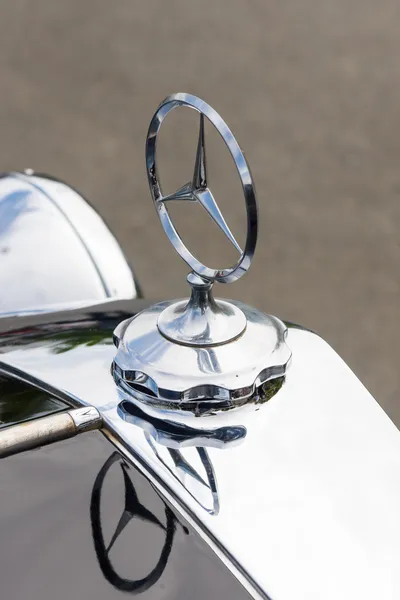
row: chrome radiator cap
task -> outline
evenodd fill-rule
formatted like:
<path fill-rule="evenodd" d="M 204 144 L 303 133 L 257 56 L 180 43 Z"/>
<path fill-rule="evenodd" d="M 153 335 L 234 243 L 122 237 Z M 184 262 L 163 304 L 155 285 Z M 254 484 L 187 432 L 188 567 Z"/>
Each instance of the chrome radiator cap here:
<path fill-rule="evenodd" d="M 112 368 L 116 382 L 137 399 L 152 404 L 192 410 L 198 414 L 218 408 L 235 407 L 249 400 L 260 401 L 268 392 L 268 382 L 284 376 L 292 355 L 285 341 L 287 329 L 282 321 L 239 302 L 215 299 L 212 292 L 214 282 L 229 283 L 239 279 L 249 268 L 255 251 L 258 225 L 255 188 L 247 162 L 236 140 L 227 125 L 209 105 L 195 96 L 179 93 L 166 98 L 158 108 L 150 124 L 146 145 L 146 162 L 149 184 L 154 204 L 164 229 L 173 246 L 192 270 L 187 279 L 191 289 L 190 299 L 159 303 L 120 324 L 114 332 L 114 342 L 118 349 Z M 157 136 L 163 121 L 169 112 L 180 106 L 188 107 L 200 113 L 200 124 L 193 178 L 173 194 L 162 195 L 156 165 Z M 247 237 L 244 251 L 240 247 L 228 226 L 208 186 L 204 128 L 204 116 L 212 123 L 222 137 L 232 156 L 241 180 L 247 210 Z M 235 266 L 225 269 L 211 269 L 197 260 L 183 243 L 169 215 L 167 207 L 171 201 L 200 203 L 241 255 Z"/>

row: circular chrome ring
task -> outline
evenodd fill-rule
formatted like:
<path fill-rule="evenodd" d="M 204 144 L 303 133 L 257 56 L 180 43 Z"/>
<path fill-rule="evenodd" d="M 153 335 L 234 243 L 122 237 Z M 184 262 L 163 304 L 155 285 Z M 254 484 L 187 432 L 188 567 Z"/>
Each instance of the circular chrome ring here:
<path fill-rule="evenodd" d="M 236 140 L 228 126 L 212 107 L 197 97 L 186 93 L 177 93 L 166 98 L 160 105 L 152 119 L 148 131 L 146 143 L 146 164 L 150 189 L 155 206 L 165 232 L 176 250 L 195 273 L 206 279 L 223 283 L 229 283 L 239 279 L 249 268 L 256 248 L 258 226 L 256 196 L 254 185 L 248 164 Z M 157 135 L 163 121 L 169 112 L 179 106 L 186 106 L 194 109 L 209 120 L 219 132 L 230 152 L 240 177 L 246 204 L 247 220 L 247 234 L 245 247 L 237 263 L 232 267 L 220 270 L 207 267 L 195 258 L 184 244 L 173 224 L 165 204 L 166 200 L 172 197 L 163 196 L 157 173 L 156 162 L 156 153 Z M 218 212 L 220 212 L 208 189 L 206 188 Z M 199 147 L 196 163 L 199 156 Z"/>

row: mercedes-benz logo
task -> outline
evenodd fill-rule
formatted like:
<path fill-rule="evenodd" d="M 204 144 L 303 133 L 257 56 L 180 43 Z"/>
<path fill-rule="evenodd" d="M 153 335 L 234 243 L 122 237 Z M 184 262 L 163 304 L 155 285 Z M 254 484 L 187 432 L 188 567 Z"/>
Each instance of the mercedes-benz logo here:
<path fill-rule="evenodd" d="M 176 529 L 176 519 L 170 508 L 165 503 L 165 524 L 152 512 L 140 502 L 136 490 L 128 473 L 129 467 L 123 460 L 118 452 L 114 452 L 106 461 L 98 473 L 93 487 L 90 506 L 90 513 L 94 545 L 99 565 L 104 576 L 113 586 L 123 591 L 139 594 L 147 590 L 159 580 L 165 568 L 169 558 Z M 110 558 L 110 553 L 120 536 L 132 519 L 139 519 L 160 528 L 165 534 L 164 542 L 158 560 L 146 577 L 139 579 L 129 579 L 122 577 L 114 566 Z M 103 485 L 108 472 L 114 463 L 118 463 L 122 470 L 125 489 L 124 500 L 124 507 L 116 528 L 109 542 L 106 544 L 101 521 L 101 498 Z"/>
<path fill-rule="evenodd" d="M 176 250 L 191 268 L 193 272 L 208 280 L 227 283 L 237 280 L 248 270 L 254 254 L 257 238 L 257 210 L 255 189 L 248 164 L 236 140 L 228 126 L 214 109 L 198 97 L 184 93 L 177 93 L 166 98 L 159 106 L 149 126 L 146 145 L 146 162 L 149 184 L 153 200 L 164 230 Z M 179 106 L 187 106 L 200 113 L 200 122 L 198 142 L 193 176 L 191 180 L 172 194 L 163 195 L 157 172 L 156 157 L 157 135 L 163 121 L 169 112 Z M 204 116 L 212 123 L 222 137 L 232 156 L 241 180 L 247 211 L 247 236 L 244 251 L 238 244 L 228 226 L 208 186 L 207 164 L 205 151 Z M 173 224 L 166 206 L 172 201 L 180 201 L 197 202 L 204 208 L 241 255 L 234 267 L 220 270 L 209 268 L 196 259 L 184 244 Z"/>

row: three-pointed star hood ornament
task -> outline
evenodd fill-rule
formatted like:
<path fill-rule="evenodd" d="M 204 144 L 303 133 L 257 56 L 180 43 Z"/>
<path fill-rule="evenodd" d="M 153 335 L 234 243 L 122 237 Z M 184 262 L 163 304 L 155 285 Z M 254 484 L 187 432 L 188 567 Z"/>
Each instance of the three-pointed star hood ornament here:
<path fill-rule="evenodd" d="M 179 93 L 168 97 L 162 102 L 152 119 L 149 127 L 146 144 L 146 164 L 151 194 L 164 230 L 175 249 L 197 275 L 211 282 L 231 283 L 241 277 L 249 268 L 253 257 L 257 241 L 258 223 L 255 187 L 248 164 L 240 147 L 228 126 L 216 111 L 209 105 L 195 96 L 183 93 Z M 170 112 L 179 107 L 187 107 L 199 113 L 200 117 L 199 135 L 193 176 L 190 182 L 185 184 L 174 193 L 165 195 L 163 193 L 157 170 L 157 137 L 163 121 Z M 247 233 L 245 246 L 243 250 L 236 241 L 223 216 L 209 187 L 205 146 L 205 132 L 204 121 L 205 117 L 215 127 L 225 143 L 233 159 L 241 182 L 246 205 L 247 223 Z M 167 207 L 172 200 L 182 201 L 199 202 L 240 253 L 238 261 L 234 266 L 224 269 L 213 269 L 199 262 L 184 244 L 169 215 Z"/>
<path fill-rule="evenodd" d="M 176 192 L 158 199 L 157 202 L 168 202 L 172 200 L 197 202 L 203 207 L 229 240 L 241 255 L 243 251 L 234 237 L 225 220 L 208 186 L 206 154 L 205 145 L 204 122 L 204 115 L 200 113 L 200 120 L 198 144 L 197 148 L 194 171 L 192 181 L 187 183 L 180 188 Z"/>
<path fill-rule="evenodd" d="M 291 354 L 286 344 L 286 326 L 278 319 L 238 302 L 215 299 L 212 292 L 213 282 L 228 283 L 236 281 L 249 269 L 256 247 L 258 226 L 255 188 L 248 164 L 241 149 L 227 124 L 213 108 L 202 100 L 190 94 L 179 93 L 168 97 L 160 104 L 150 123 L 146 143 L 146 164 L 151 195 L 162 225 L 171 243 L 190 268 L 187 280 L 191 288 L 191 299 L 160 303 L 144 311 L 128 322 L 122 323 L 115 331 L 114 338 L 118 351 L 112 368 L 116 382 L 138 399 L 147 403 L 194 409 L 199 415 L 199 405 L 235 406 L 256 396 L 269 380 L 284 376 Z M 162 124 L 168 113 L 180 107 L 185 107 L 200 113 L 199 132 L 193 175 L 189 181 L 173 193 L 163 195 L 157 168 L 157 137 Z M 247 216 L 247 234 L 244 249 L 240 247 L 228 226 L 209 187 L 205 139 L 205 118 L 215 127 L 223 139 L 232 157 L 242 184 Z M 236 264 L 228 268 L 214 269 L 200 262 L 184 244 L 168 212 L 168 204 L 175 202 L 199 202 L 240 254 Z"/>

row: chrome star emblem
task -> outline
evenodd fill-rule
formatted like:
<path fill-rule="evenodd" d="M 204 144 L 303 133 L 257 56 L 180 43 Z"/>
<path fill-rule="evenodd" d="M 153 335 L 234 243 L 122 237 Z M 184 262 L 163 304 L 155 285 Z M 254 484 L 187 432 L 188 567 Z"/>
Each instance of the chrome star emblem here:
<path fill-rule="evenodd" d="M 189 94 L 179 93 L 168 97 L 161 103 L 150 124 L 146 144 L 146 163 L 151 194 L 164 229 L 175 249 L 197 275 L 211 282 L 216 281 L 224 283 L 235 281 L 247 271 L 253 257 L 257 239 L 257 210 L 254 184 L 245 158 L 235 138 L 227 125 L 213 108 L 200 99 Z M 193 109 L 200 113 L 200 125 L 193 179 L 171 194 L 163 195 L 159 181 L 156 165 L 156 149 L 157 135 L 163 121 L 169 112 L 180 106 L 185 106 Z M 207 166 L 205 146 L 204 116 L 212 123 L 222 137 L 232 156 L 242 183 L 247 213 L 247 236 L 244 250 L 240 247 L 228 226 L 208 186 Z M 240 254 L 238 262 L 232 267 L 225 269 L 212 269 L 198 261 L 184 244 L 173 224 L 166 206 L 172 201 L 198 202 L 207 212 Z"/>
<path fill-rule="evenodd" d="M 242 254 L 242 250 L 234 237 L 225 220 L 208 186 L 207 167 L 205 144 L 204 125 L 204 115 L 200 113 L 200 122 L 198 143 L 194 171 L 192 180 L 181 187 L 174 193 L 163 197 L 157 202 L 167 202 L 175 200 L 180 201 L 198 202 L 207 212 L 218 226 L 223 232 L 240 254 Z"/>

